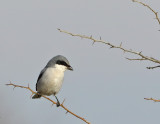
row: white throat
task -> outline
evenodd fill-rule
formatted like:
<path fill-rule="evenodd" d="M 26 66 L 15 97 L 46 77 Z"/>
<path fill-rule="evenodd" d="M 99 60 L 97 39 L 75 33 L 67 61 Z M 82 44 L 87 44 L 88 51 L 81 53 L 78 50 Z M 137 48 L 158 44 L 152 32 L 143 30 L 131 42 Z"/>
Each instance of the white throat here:
<path fill-rule="evenodd" d="M 67 67 L 62 65 L 56 64 L 55 63 L 55 68 L 58 70 L 63 72 L 67 70 Z"/>

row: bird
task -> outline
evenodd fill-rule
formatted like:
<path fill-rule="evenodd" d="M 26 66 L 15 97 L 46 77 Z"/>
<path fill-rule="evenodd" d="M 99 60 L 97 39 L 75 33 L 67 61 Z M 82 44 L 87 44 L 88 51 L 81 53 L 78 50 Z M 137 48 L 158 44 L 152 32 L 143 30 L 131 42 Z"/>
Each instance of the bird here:
<path fill-rule="evenodd" d="M 36 99 L 41 97 L 43 95 L 48 95 L 46 96 L 54 95 L 57 101 L 57 102 L 56 106 L 59 107 L 60 105 L 60 103 L 56 95 L 60 90 L 61 89 L 64 78 L 64 73 L 66 70 L 70 70 L 73 71 L 73 69 L 70 65 L 69 62 L 66 57 L 65 57 L 61 55 L 56 55 L 58 56 L 53 57 L 42 70 L 39 75 L 37 81 L 36 85 L 36 89 L 37 93 L 32 97 L 32 99 Z"/>

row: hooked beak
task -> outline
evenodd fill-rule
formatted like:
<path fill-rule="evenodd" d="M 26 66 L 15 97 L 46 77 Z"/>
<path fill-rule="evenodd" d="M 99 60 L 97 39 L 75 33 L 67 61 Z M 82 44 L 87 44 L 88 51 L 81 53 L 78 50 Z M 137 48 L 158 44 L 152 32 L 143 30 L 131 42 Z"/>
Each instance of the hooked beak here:
<path fill-rule="evenodd" d="M 67 66 L 67 69 L 73 71 L 73 69 L 70 65 L 68 68 Z"/>

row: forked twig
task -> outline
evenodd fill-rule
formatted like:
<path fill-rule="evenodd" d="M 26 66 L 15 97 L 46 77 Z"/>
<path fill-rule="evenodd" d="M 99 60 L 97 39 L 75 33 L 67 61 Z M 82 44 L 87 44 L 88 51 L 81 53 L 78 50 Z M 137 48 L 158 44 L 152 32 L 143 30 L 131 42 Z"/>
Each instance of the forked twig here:
<path fill-rule="evenodd" d="M 66 113 L 69 113 L 78 118 L 85 122 L 85 123 L 90 124 L 90 122 L 89 122 L 85 119 L 72 112 L 62 104 L 64 104 L 64 100 L 60 106 L 68 112 Z M 29 84 L 27 87 L 13 84 L 14 83 L 5 84 L 8 86 L 13 86 L 14 88 L 17 87 L 23 88 L 28 90 L 31 91 L 32 95 L 35 94 L 36 94 L 36 92 L 32 90 L 29 86 Z M 48 100 L 54 104 L 58 104 L 56 102 L 47 97 L 42 95 L 42 97 Z"/>

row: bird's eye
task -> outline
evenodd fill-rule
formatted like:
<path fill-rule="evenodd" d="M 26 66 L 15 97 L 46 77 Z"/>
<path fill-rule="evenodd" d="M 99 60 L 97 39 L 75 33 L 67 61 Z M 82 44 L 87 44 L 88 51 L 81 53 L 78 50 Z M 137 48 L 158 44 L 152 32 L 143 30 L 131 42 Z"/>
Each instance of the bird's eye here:
<path fill-rule="evenodd" d="M 58 60 L 56 63 L 56 64 L 63 65 L 67 67 L 69 67 L 69 66 L 66 62 Z"/>

